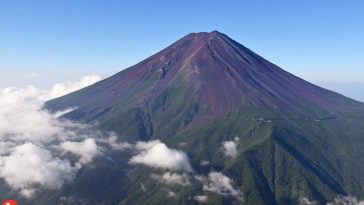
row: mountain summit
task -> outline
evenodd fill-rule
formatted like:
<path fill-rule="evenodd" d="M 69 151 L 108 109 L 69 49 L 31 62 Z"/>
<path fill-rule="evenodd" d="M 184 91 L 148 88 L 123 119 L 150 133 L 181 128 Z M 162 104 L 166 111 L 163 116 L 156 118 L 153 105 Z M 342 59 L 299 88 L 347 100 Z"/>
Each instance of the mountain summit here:
<path fill-rule="evenodd" d="M 198 174 L 204 174 L 212 170 L 216 170 L 226 175 L 238 186 L 246 204 L 296 204 L 309 199 L 321 205 L 334 200 L 337 195 L 364 197 L 364 121 L 364 104 L 307 82 L 281 69 L 220 32 L 214 31 L 209 33 L 191 33 L 154 55 L 139 63 L 95 84 L 57 99 L 47 102 L 46 108 L 53 111 L 76 108 L 62 117 L 85 122 L 97 122 L 98 128 L 116 133 L 118 142 L 128 142 L 145 141 L 158 139 L 177 149 L 181 149 L 190 157 L 192 165 Z M 85 198 L 95 204 L 197 204 L 199 200 L 194 200 L 190 197 L 196 193 L 203 193 L 207 188 L 197 183 L 181 188 L 179 193 L 173 197 L 165 196 L 163 187 L 150 177 L 151 170 L 142 167 L 129 169 L 125 159 L 125 153 L 111 153 L 116 164 L 100 160 L 101 165 L 92 167 L 81 173 L 81 180 L 70 187 L 65 187 L 62 193 L 71 197 Z M 210 194 L 206 199 L 208 204 L 228 204 L 236 202 L 223 194 Z M 90 184 L 96 186 L 100 179 L 105 179 L 99 189 L 88 189 Z M 228 156 L 224 154 L 224 149 L 229 150 Z M 108 177 L 103 173 L 108 170 Z M 74 192 L 67 192 L 71 187 Z M 116 170 L 123 170 L 122 174 Z"/>
<path fill-rule="evenodd" d="M 243 108 L 264 108 L 273 111 L 284 111 L 319 117 L 327 117 L 338 113 L 355 114 L 358 110 L 362 111 L 361 104 L 338 94 L 324 89 L 309 83 L 281 69 L 225 35 L 217 31 L 209 32 L 193 33 L 187 35 L 163 50 L 141 62 L 93 86 L 54 101 L 49 102 L 49 106 L 55 108 L 79 107 L 78 113 L 82 112 L 82 108 L 95 105 L 92 115 L 97 115 L 119 103 L 131 107 L 148 105 L 162 94 L 181 94 L 185 101 L 179 105 L 185 107 L 185 102 L 197 103 L 195 108 L 199 116 L 224 116 L 232 112 L 237 112 Z M 124 100 L 134 98 L 128 102 Z"/>

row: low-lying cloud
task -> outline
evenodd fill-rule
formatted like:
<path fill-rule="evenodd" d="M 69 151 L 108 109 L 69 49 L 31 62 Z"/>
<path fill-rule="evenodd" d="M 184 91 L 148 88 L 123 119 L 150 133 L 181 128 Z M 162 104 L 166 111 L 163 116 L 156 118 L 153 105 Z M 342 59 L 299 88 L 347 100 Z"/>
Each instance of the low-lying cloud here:
<path fill-rule="evenodd" d="M 234 183 L 231 179 L 220 172 L 210 172 L 208 176 L 196 176 L 197 179 L 203 183 L 203 190 L 206 191 L 215 193 L 219 194 L 223 196 L 228 196 L 233 197 L 240 201 L 243 201 L 243 196 L 242 192 L 238 189 L 234 188 Z"/>
<path fill-rule="evenodd" d="M 94 140 L 100 133 L 91 131 L 88 126 L 66 120 L 61 120 L 57 118 L 59 114 L 53 114 L 42 109 L 45 101 L 68 93 L 74 91 L 91 84 L 101 79 L 100 77 L 94 75 L 81 78 L 79 82 L 73 83 L 57 84 L 53 86 L 51 90 L 45 90 L 39 89 L 33 86 L 28 86 L 24 88 L 9 87 L 5 88 L 0 88 L 0 177 L 4 179 L 6 183 L 15 190 L 19 191 L 23 196 L 30 197 L 39 189 L 58 189 L 65 183 L 72 181 L 76 174 L 83 164 L 91 162 L 98 152 L 97 145 Z M 79 162 L 73 162 L 63 154 L 60 148 L 65 152 L 69 152 L 75 154 L 80 157 Z"/>
<path fill-rule="evenodd" d="M 117 142 L 117 136 L 110 133 L 105 135 L 98 131 L 93 130 L 91 126 L 74 122 L 64 119 L 59 119 L 58 116 L 77 108 L 70 108 L 62 112 L 50 113 L 42 108 L 45 101 L 71 92 L 93 83 L 101 79 L 97 76 L 83 77 L 80 82 L 59 84 L 54 85 L 50 91 L 42 90 L 32 86 L 21 88 L 9 87 L 0 90 L 0 176 L 15 190 L 27 197 L 33 196 L 41 188 L 56 189 L 73 180 L 77 172 L 82 166 L 92 162 L 96 156 L 102 154 L 103 148 L 98 146 L 106 144 L 115 150 L 131 149 L 135 154 L 130 160 L 130 164 L 142 164 L 146 166 L 173 171 L 193 172 L 188 156 L 183 152 L 175 149 L 169 148 L 165 144 L 158 140 L 146 142 L 138 142 L 134 144 Z M 165 183 L 174 183 L 187 186 L 190 182 L 187 175 L 167 172 L 157 178 Z M 78 160 L 74 161 L 77 156 Z"/>
<path fill-rule="evenodd" d="M 69 93 L 76 91 L 82 88 L 91 85 L 103 79 L 100 76 L 96 75 L 88 75 L 90 76 L 85 76 L 80 79 L 80 80 L 76 82 L 58 83 L 52 86 L 52 88 L 48 95 L 49 100 L 50 99 L 62 96 Z"/>
<path fill-rule="evenodd" d="M 167 189 L 166 188 L 167 193 L 167 197 L 173 198 L 177 196 L 177 194 L 171 190 Z"/>
<path fill-rule="evenodd" d="M 181 170 L 188 172 L 194 172 L 189 162 L 189 158 L 184 152 L 177 150 L 169 148 L 163 143 L 159 140 L 154 140 L 147 142 L 137 142 L 134 147 L 137 152 L 137 154 L 131 158 L 129 162 L 132 164 L 141 164 L 152 167 L 157 168 L 167 169 L 176 171 Z"/>
<path fill-rule="evenodd" d="M 45 188 L 53 189 L 60 188 L 64 182 L 72 181 L 77 171 L 81 167 L 77 164 L 73 167 L 68 159 L 62 159 L 52 156 L 51 152 L 30 142 L 16 146 L 9 156 L 0 156 L 0 177 L 4 178 L 7 183 L 25 196 L 29 197 L 33 195 L 37 186 L 41 186 Z"/>
<path fill-rule="evenodd" d="M 204 161 L 201 161 L 200 165 L 202 166 L 206 166 L 210 164 L 211 163 L 207 160 L 202 160 Z"/>
<path fill-rule="evenodd" d="M 232 157 L 234 158 L 236 157 L 238 153 L 237 148 L 239 140 L 239 138 L 237 137 L 235 137 L 234 140 L 228 141 L 223 142 L 223 148 L 226 156 Z"/>
<path fill-rule="evenodd" d="M 208 199 L 209 198 L 205 195 L 197 195 L 193 197 L 193 199 L 199 202 L 206 202 Z"/>
<path fill-rule="evenodd" d="M 364 205 L 364 200 L 361 201 L 356 198 L 357 197 L 349 196 L 345 196 L 340 195 L 336 196 L 333 202 L 330 202 L 325 205 Z M 302 205 L 314 205 L 319 204 L 317 201 L 311 200 L 305 197 L 301 197 L 299 200 L 299 204 Z"/>
<path fill-rule="evenodd" d="M 364 205 L 364 200 L 361 201 L 356 198 L 357 197 L 349 196 L 337 196 L 334 201 L 335 202 L 327 203 L 327 205 Z"/>
<path fill-rule="evenodd" d="M 166 184 L 171 185 L 175 184 L 183 186 L 187 186 L 191 184 L 190 180 L 188 175 L 184 173 L 180 174 L 176 173 L 167 172 L 162 175 L 151 174 L 152 178 L 156 179 L 161 182 Z"/>
<path fill-rule="evenodd" d="M 299 205 L 314 205 L 318 203 L 316 201 L 312 201 L 309 199 L 305 197 L 301 197 L 299 200 Z"/>
<path fill-rule="evenodd" d="M 81 142 L 74 142 L 70 141 L 62 142 L 60 145 L 60 146 L 64 151 L 72 153 L 77 155 L 81 157 L 80 158 L 79 162 L 85 164 L 91 162 L 94 157 L 98 154 L 99 154 L 98 147 L 95 141 L 95 139 L 89 138 L 88 138 Z"/>

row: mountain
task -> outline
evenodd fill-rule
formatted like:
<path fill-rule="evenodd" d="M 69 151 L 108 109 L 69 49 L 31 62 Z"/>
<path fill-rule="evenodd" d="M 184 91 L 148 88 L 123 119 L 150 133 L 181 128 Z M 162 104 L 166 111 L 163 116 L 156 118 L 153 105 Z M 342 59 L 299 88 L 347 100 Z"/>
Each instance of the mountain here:
<path fill-rule="evenodd" d="M 79 107 L 66 116 L 77 120 L 92 121 L 97 120 L 106 128 L 121 133 L 125 130 L 121 125 L 114 126 L 115 119 L 118 123 L 125 112 L 129 111 L 133 115 L 144 115 L 144 129 L 143 138 L 152 137 L 152 127 L 162 129 L 162 125 L 168 127 L 168 123 L 178 114 L 177 124 L 183 127 L 187 125 L 194 126 L 200 124 L 203 118 L 214 119 L 239 113 L 251 116 L 259 116 L 258 113 L 265 114 L 270 113 L 274 115 L 285 113 L 303 117 L 330 118 L 339 114 L 354 116 L 364 111 L 362 103 L 357 102 L 335 93 L 311 84 L 283 70 L 221 33 L 214 31 L 210 33 L 191 33 L 160 52 L 137 64 L 95 85 L 55 100 L 48 102 L 48 108 L 61 110 L 71 107 Z"/>
<path fill-rule="evenodd" d="M 307 82 L 285 71 L 256 54 L 252 51 L 221 33 L 215 31 L 208 33 L 191 33 L 156 54 L 137 64 L 93 85 L 59 98 L 47 102 L 46 108 L 52 111 L 76 108 L 62 117 L 87 123 L 95 123 L 99 129 L 116 133 L 120 142 L 148 141 L 158 139 L 175 149 L 182 150 L 187 154 L 196 173 L 204 176 L 213 170 L 223 173 L 231 179 L 243 195 L 244 204 L 300 204 L 304 198 L 323 204 L 334 200 L 337 195 L 364 198 L 364 104 Z M 178 193 L 175 197 L 165 196 L 166 189 L 149 176 L 156 170 L 142 166 L 132 167 L 128 162 L 130 153 L 123 151 L 113 151 L 108 154 L 118 163 L 111 163 L 103 159 L 96 160 L 92 167 L 84 168 L 72 184 L 64 186 L 61 191 L 47 193 L 40 199 L 38 203 L 55 204 L 60 196 L 65 196 L 83 199 L 76 203 L 89 204 L 194 204 L 200 203 L 191 197 L 204 193 L 202 185 L 195 180 L 188 186 L 174 186 L 168 187 Z M 241 203 L 223 194 L 208 192 L 207 204 L 230 204 Z M 234 157 L 225 156 L 221 146 L 227 141 L 234 142 L 237 149 Z M 207 160 L 206 166 L 200 163 Z M 151 190 L 146 194 L 143 189 Z"/>

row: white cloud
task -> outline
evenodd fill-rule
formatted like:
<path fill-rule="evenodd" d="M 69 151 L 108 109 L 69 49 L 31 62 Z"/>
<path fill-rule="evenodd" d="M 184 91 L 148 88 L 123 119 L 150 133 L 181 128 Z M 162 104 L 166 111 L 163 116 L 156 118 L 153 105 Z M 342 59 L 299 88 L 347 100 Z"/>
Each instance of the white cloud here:
<path fill-rule="evenodd" d="M 130 159 L 130 163 L 135 164 L 143 164 L 150 167 L 167 169 L 174 170 L 183 170 L 188 172 L 192 172 L 193 170 L 189 162 L 189 158 L 184 152 L 173 149 L 168 148 L 165 144 L 158 140 L 155 140 L 147 142 L 136 142 L 135 148 L 138 153 Z"/>
<path fill-rule="evenodd" d="M 53 189 L 58 188 L 65 182 L 72 180 L 80 165 L 72 166 L 70 161 L 64 156 L 60 155 L 58 150 L 53 147 L 59 147 L 63 142 L 64 148 L 80 156 L 80 162 L 90 162 L 97 151 L 97 146 L 93 138 L 100 138 L 101 133 L 93 131 L 88 125 L 81 124 L 62 119 L 58 120 L 59 113 L 52 114 L 42 109 L 45 101 L 53 97 L 87 85 L 100 78 L 93 76 L 81 79 L 79 83 L 73 83 L 59 84 L 53 87 L 52 91 L 42 90 L 32 86 L 28 86 L 24 88 L 9 87 L 5 88 L 0 88 L 0 175 L 12 188 L 29 197 L 33 195 L 38 189 L 45 188 Z M 74 140 L 80 142 L 80 144 L 74 144 Z M 81 147 L 75 148 L 76 145 Z"/>
<path fill-rule="evenodd" d="M 17 190 L 26 197 L 30 197 L 36 190 L 39 185 L 45 188 L 54 189 L 60 188 L 64 182 L 68 182 L 73 179 L 79 167 L 73 167 L 68 160 L 62 160 L 59 158 L 55 157 L 47 150 L 30 143 L 26 143 L 21 145 L 16 146 L 13 152 L 7 156 L 0 156 L 0 176 L 3 177 L 8 184 Z"/>
<path fill-rule="evenodd" d="M 167 190 L 167 197 L 176 197 L 177 194 L 174 192 L 170 190 Z"/>
<path fill-rule="evenodd" d="M 169 184 L 176 184 L 184 186 L 187 186 L 191 184 L 190 180 L 189 179 L 188 175 L 184 174 L 186 173 L 180 174 L 175 173 L 167 172 L 162 175 L 151 174 L 152 178 L 156 179 L 162 182 L 162 183 Z"/>
<path fill-rule="evenodd" d="M 55 139 L 48 137 L 63 133 L 66 126 L 75 126 L 75 123 L 63 122 L 59 121 L 56 117 L 63 113 L 59 113 L 52 115 L 42 109 L 44 101 L 83 87 L 88 85 L 93 82 L 100 79 L 100 77 L 94 76 L 87 76 L 82 78 L 79 82 L 74 83 L 60 84 L 53 86 L 52 91 L 41 90 L 31 86 L 24 88 L 8 87 L 0 90 L 0 138 L 10 138 L 13 140 L 28 140 L 49 141 Z"/>
<path fill-rule="evenodd" d="M 40 109 L 44 103 L 39 99 L 39 95 L 43 94 L 43 92 L 39 92 L 39 90 L 31 86 L 29 86 L 24 89 L 11 87 L 3 89 L 0 89 L 0 139 L 9 138 L 13 140 L 28 140 L 47 141 L 51 140 L 46 136 L 51 136 L 62 132 L 62 129 L 58 120 L 47 112 Z"/>
<path fill-rule="evenodd" d="M 102 79 L 100 76 L 96 75 L 89 75 L 91 76 L 86 76 L 82 77 L 80 81 L 76 82 L 58 83 L 54 85 L 53 86 L 49 94 L 48 99 L 50 99 L 62 96 L 80 89 L 93 84 L 101 80 Z"/>
<path fill-rule="evenodd" d="M 54 116 L 58 118 L 59 117 L 73 111 L 77 109 L 77 107 L 73 107 L 75 108 L 69 108 L 65 110 L 54 112 L 56 113 L 53 113 Z"/>
<path fill-rule="evenodd" d="M 95 139 L 90 138 L 86 138 L 83 142 L 74 142 L 70 141 L 62 142 L 60 145 L 61 148 L 65 151 L 70 152 L 77 155 L 81 157 L 79 161 L 80 163 L 84 163 L 85 164 L 91 162 L 94 157 L 99 153 L 97 145 L 95 141 Z"/>
<path fill-rule="evenodd" d="M 203 162 L 202 160 L 200 164 L 203 166 L 206 166 L 210 164 L 211 163 L 207 160 L 203 160 Z"/>
<path fill-rule="evenodd" d="M 236 157 L 238 152 L 237 153 L 237 148 L 239 140 L 238 136 L 237 138 L 236 136 L 233 141 L 227 141 L 223 142 L 223 146 L 225 153 L 226 156 L 233 157 L 233 158 Z"/>
<path fill-rule="evenodd" d="M 180 141 L 179 146 L 186 146 L 188 144 L 185 142 L 181 142 Z"/>
<path fill-rule="evenodd" d="M 11 152 L 17 144 L 13 142 L 9 141 L 0 141 L 0 158 L 2 155 L 6 155 L 11 153 Z"/>
<path fill-rule="evenodd" d="M 335 201 L 331 203 L 327 203 L 327 205 L 364 205 L 364 199 L 363 201 L 359 201 L 356 197 L 350 196 L 337 196 L 335 199 Z"/>
<path fill-rule="evenodd" d="M 131 144 L 126 142 L 120 143 L 117 141 L 117 136 L 114 134 L 111 135 L 105 140 L 102 139 L 98 141 L 105 143 L 107 143 L 113 150 L 117 150 L 132 149 L 134 148 L 134 145 Z"/>
<path fill-rule="evenodd" d="M 193 197 L 193 199 L 199 202 L 206 202 L 208 199 L 209 198 L 205 195 L 197 195 Z"/>
<path fill-rule="evenodd" d="M 232 180 L 220 172 L 210 172 L 208 176 L 209 177 L 201 176 L 196 176 L 196 179 L 200 180 L 203 184 L 203 190 L 205 191 L 212 192 L 225 196 L 230 196 L 234 197 L 240 201 L 243 201 L 243 195 L 241 191 L 237 189 L 234 188 L 234 184 Z"/>
<path fill-rule="evenodd" d="M 318 203 L 315 201 L 311 201 L 307 198 L 305 197 L 303 197 L 299 199 L 299 204 L 302 205 L 314 205 Z"/>
<path fill-rule="evenodd" d="M 358 200 L 356 197 L 350 196 L 346 196 L 338 195 L 334 200 L 334 202 L 327 203 L 327 205 L 364 205 L 364 200 L 362 201 Z M 299 204 L 302 205 L 314 205 L 318 203 L 316 201 L 312 201 L 305 197 L 303 197 L 299 199 Z"/>

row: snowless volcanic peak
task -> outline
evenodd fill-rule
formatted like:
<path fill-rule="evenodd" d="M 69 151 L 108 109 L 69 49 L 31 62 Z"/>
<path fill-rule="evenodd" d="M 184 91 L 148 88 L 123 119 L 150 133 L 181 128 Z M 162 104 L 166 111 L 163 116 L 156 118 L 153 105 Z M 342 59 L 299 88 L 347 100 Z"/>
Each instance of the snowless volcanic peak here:
<path fill-rule="evenodd" d="M 360 103 L 328 90 L 319 87 L 305 81 L 285 71 L 256 54 L 252 51 L 216 30 L 211 32 L 191 33 L 156 54 L 137 64 L 120 72 L 113 76 L 80 91 L 69 95 L 63 98 L 49 102 L 50 107 L 59 108 L 68 106 L 80 108 L 74 111 L 80 113 L 86 106 L 96 114 L 102 114 L 114 108 L 148 107 L 155 104 L 155 109 L 165 110 L 171 105 L 175 111 L 182 111 L 188 102 L 194 105 L 194 115 L 203 116 L 224 116 L 228 114 L 240 112 L 250 108 L 272 110 L 282 112 L 292 112 L 298 114 L 324 116 L 341 113 L 352 113 L 362 112 L 362 107 Z M 185 103 L 178 103 L 179 99 Z"/>

